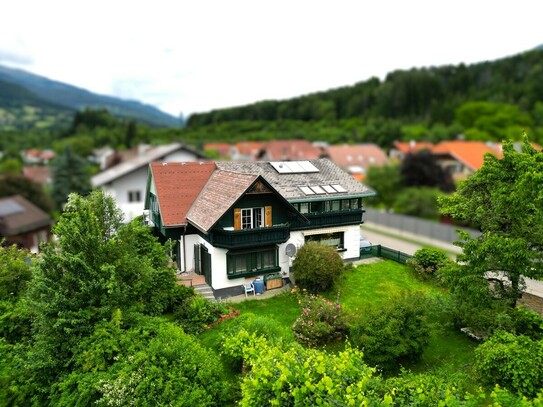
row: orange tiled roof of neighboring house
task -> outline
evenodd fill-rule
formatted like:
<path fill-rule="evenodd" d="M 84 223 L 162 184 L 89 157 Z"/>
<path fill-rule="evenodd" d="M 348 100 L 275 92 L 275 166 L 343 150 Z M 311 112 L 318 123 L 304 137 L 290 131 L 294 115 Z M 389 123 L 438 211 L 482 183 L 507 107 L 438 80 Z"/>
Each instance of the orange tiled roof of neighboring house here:
<path fill-rule="evenodd" d="M 238 154 L 242 156 L 247 158 L 256 159 L 266 147 L 268 143 L 261 141 L 244 141 L 236 143 L 236 147 Z"/>
<path fill-rule="evenodd" d="M 433 143 L 429 142 L 413 141 L 404 142 L 400 141 L 395 141 L 393 145 L 394 148 L 404 154 L 404 155 L 426 149 L 430 150 L 433 146 Z"/>
<path fill-rule="evenodd" d="M 268 160 L 288 161 L 299 160 L 308 160 L 317 159 L 322 156 L 322 150 L 306 140 L 276 140 L 268 143 L 266 148 L 265 155 Z"/>
<path fill-rule="evenodd" d="M 484 156 L 486 153 L 490 153 L 500 158 L 502 157 L 502 153 L 483 142 L 477 141 L 471 141 L 455 140 L 453 141 L 443 141 L 436 145 L 431 149 L 432 153 L 438 155 L 447 154 L 465 165 L 473 171 L 475 171 L 482 167 L 484 160 Z"/>
<path fill-rule="evenodd" d="M 388 158 L 384 151 L 379 146 L 369 143 L 368 144 L 346 145 L 338 145 L 326 147 L 329 156 L 332 161 L 342 168 L 349 171 L 355 167 L 361 167 L 365 172 L 371 166 L 381 166 L 388 163 Z"/>
<path fill-rule="evenodd" d="M 186 216 L 188 211 L 210 177 L 216 168 L 215 162 L 189 162 L 183 163 L 177 162 L 173 163 L 169 163 L 151 163 L 150 166 L 157 192 L 158 202 L 162 216 L 162 222 L 165 227 L 172 226 L 183 225 L 187 223 Z"/>
<path fill-rule="evenodd" d="M 231 155 L 231 151 L 233 147 L 231 144 L 227 143 L 206 143 L 204 146 L 204 152 L 211 151 L 216 151 L 219 156 L 222 157 L 230 157 Z"/>

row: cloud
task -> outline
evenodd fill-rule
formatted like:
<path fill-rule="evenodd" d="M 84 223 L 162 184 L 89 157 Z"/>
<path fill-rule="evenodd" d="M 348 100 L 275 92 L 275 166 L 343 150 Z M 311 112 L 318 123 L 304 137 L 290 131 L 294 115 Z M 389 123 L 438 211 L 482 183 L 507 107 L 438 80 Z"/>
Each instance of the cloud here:
<path fill-rule="evenodd" d="M 0 49 L 0 64 L 13 65 L 30 65 L 33 63 L 33 59 L 26 55 L 19 54 L 10 50 Z"/>

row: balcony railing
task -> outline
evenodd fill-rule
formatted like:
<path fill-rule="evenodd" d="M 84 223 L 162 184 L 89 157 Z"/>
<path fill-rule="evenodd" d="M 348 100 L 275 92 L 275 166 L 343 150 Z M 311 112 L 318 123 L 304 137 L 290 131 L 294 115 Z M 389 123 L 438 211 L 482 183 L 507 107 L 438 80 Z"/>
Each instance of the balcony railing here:
<path fill-rule="evenodd" d="M 260 228 L 237 230 L 213 230 L 209 236 L 209 242 L 214 246 L 229 249 L 233 249 L 249 247 L 261 246 L 284 243 L 289 239 L 289 229 L 288 225 L 279 225 L 276 226 Z"/>
<path fill-rule="evenodd" d="M 337 226 L 362 223 L 362 217 L 364 210 L 362 209 L 355 210 L 351 210 L 330 212 L 310 213 L 304 215 L 309 221 L 309 225 L 301 222 L 296 222 L 291 225 L 292 230 L 311 229 L 321 227 Z"/>

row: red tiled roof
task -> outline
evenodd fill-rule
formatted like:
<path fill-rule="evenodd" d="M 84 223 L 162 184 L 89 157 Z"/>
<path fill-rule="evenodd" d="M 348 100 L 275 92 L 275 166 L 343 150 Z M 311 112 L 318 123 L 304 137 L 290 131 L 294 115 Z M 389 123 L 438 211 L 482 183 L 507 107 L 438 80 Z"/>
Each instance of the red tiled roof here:
<path fill-rule="evenodd" d="M 359 166 L 367 170 L 370 165 L 381 166 L 388 163 L 388 159 L 385 153 L 381 148 L 374 144 L 359 144 L 357 145 L 343 145 L 329 146 L 327 149 L 330 159 L 336 164 L 346 170 L 351 166 Z"/>
<path fill-rule="evenodd" d="M 236 148 L 239 154 L 252 157 L 254 160 L 258 156 L 260 152 L 266 148 L 268 142 L 254 141 L 245 141 L 236 143 Z"/>
<path fill-rule="evenodd" d="M 207 232 L 224 213 L 234 204 L 257 179 L 259 175 L 251 174 L 245 174 L 226 171 L 218 170 L 210 178 L 201 194 L 197 198 L 196 203 L 189 211 L 187 217 L 189 221 L 203 231 Z"/>
<path fill-rule="evenodd" d="M 484 156 L 486 153 L 490 153 L 500 158 L 503 156 L 500 152 L 484 143 L 479 141 L 470 141 L 457 140 L 453 141 L 444 141 L 438 144 L 431 149 L 433 154 L 447 154 L 468 167 L 472 170 L 475 171 L 482 167 L 484 160 Z"/>
<path fill-rule="evenodd" d="M 187 213 L 200 192 L 207 182 L 216 167 L 215 162 L 199 162 L 171 163 L 151 163 L 150 167 L 157 194 L 163 225 L 168 226 L 183 225 L 187 223 L 186 218 Z"/>
<path fill-rule="evenodd" d="M 321 157 L 322 153 L 321 149 L 315 146 L 306 140 L 278 140 L 269 142 L 266 148 L 266 152 L 268 160 L 279 160 L 283 161 L 296 160 L 306 160 L 317 159 Z"/>

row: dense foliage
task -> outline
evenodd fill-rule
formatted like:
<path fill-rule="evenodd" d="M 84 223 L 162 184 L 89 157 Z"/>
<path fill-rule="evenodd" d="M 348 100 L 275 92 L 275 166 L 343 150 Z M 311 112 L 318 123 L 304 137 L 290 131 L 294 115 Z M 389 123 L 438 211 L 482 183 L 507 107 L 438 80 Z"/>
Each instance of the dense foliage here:
<path fill-rule="evenodd" d="M 434 276 L 438 270 L 451 262 L 446 253 L 439 249 L 431 248 L 423 248 L 416 251 L 412 257 L 407 262 L 408 265 L 413 268 L 416 274 L 424 278 Z"/>
<path fill-rule="evenodd" d="M 419 359 L 428 342 L 430 329 L 428 323 L 428 300 L 421 295 L 413 295 L 396 298 L 385 304 L 369 307 L 364 310 L 360 318 L 356 319 L 350 329 L 350 338 L 352 343 L 364 351 L 364 359 L 369 365 L 378 367 L 384 371 L 391 372 L 398 370 L 401 365 L 408 361 Z"/>
<path fill-rule="evenodd" d="M 516 335 L 507 332 L 499 331 L 476 349 L 476 358 L 475 367 L 479 380 L 485 384 L 497 384 L 518 394 L 534 397 L 543 387 L 543 376 L 541 372 L 543 365 L 543 340 L 536 341 L 522 335 Z"/>
<path fill-rule="evenodd" d="M 522 291 L 524 277 L 541 278 L 543 274 L 543 192 L 541 188 L 543 181 L 543 153 L 535 150 L 525 139 L 520 152 L 516 151 L 511 143 L 504 143 L 502 160 L 487 154 L 483 167 L 459 185 L 458 191 L 451 196 L 444 196 L 440 199 L 441 209 L 443 213 L 461 221 L 470 221 L 479 226 L 482 232 L 478 238 L 472 238 L 463 232 L 459 244 L 464 251 L 458 258 L 458 263 L 447 268 L 446 278 L 458 302 L 465 310 L 497 307 L 500 303 L 505 306 L 514 306 Z M 490 286 L 489 279 L 494 283 Z"/>
<path fill-rule="evenodd" d="M 313 293 L 330 290 L 339 276 L 344 269 L 343 261 L 334 248 L 314 242 L 308 242 L 298 250 L 296 257 L 293 263 L 293 270 L 295 282 L 300 288 L 305 289 Z"/>
<path fill-rule="evenodd" d="M 342 312 L 341 305 L 321 297 L 302 293 L 299 301 L 301 308 L 301 314 L 294 323 L 292 327 L 296 338 L 300 343 L 312 346 L 324 345 L 330 342 L 337 341 L 343 338 L 347 331 L 346 319 Z"/>

